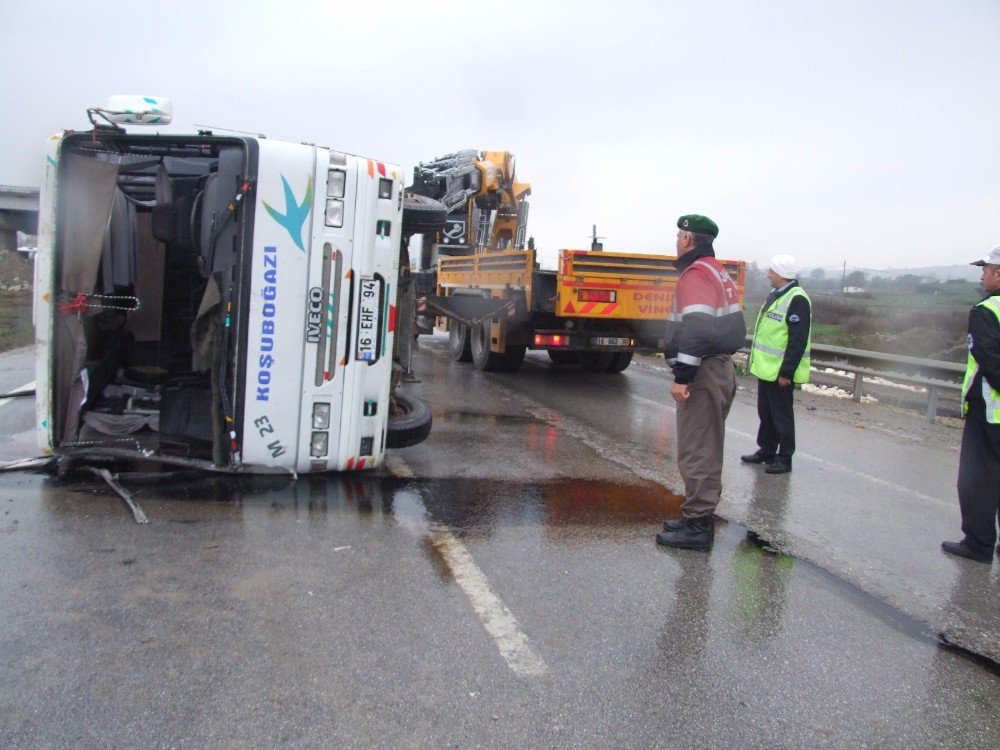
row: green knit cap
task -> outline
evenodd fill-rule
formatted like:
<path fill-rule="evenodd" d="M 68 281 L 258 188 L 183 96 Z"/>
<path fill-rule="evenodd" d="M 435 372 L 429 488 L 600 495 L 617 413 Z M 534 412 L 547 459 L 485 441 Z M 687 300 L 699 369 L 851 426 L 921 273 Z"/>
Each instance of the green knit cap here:
<path fill-rule="evenodd" d="M 694 233 L 710 235 L 714 238 L 718 236 L 719 229 L 716 223 L 709 218 L 702 215 L 693 214 L 680 216 L 677 223 L 678 228 Z"/>

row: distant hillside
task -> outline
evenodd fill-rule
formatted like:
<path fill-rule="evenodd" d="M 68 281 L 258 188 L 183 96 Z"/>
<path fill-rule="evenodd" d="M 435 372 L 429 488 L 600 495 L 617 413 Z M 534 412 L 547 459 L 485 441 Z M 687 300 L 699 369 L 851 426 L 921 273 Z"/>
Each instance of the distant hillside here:
<path fill-rule="evenodd" d="M 929 276 L 939 280 L 959 279 L 969 281 L 978 281 L 981 275 L 981 268 L 967 264 L 960 265 L 936 266 L 905 269 L 897 269 L 893 268 L 872 271 L 870 275 L 882 276 L 888 278 L 894 278 L 904 275 Z"/>
<path fill-rule="evenodd" d="M 878 276 L 885 278 L 896 278 L 900 276 L 911 275 L 944 281 L 954 279 L 976 282 L 980 279 L 982 269 L 966 264 L 961 265 L 937 266 L 913 268 L 862 269 L 868 277 Z M 829 268 L 823 268 L 827 279 L 839 276 L 835 271 Z M 813 269 L 807 268 L 799 272 L 799 277 L 807 280 Z M 856 269 L 848 266 L 848 273 Z"/>

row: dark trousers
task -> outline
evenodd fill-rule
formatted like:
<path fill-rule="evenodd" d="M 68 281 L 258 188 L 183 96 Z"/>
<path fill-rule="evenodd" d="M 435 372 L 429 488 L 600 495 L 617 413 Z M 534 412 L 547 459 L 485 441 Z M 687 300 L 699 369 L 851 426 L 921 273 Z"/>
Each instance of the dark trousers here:
<path fill-rule="evenodd" d="M 1000 511 L 1000 425 L 991 425 L 986 421 L 984 405 L 981 401 L 971 403 L 965 422 L 961 446 L 957 487 L 966 545 L 977 553 L 991 553 L 997 538 L 996 520 Z"/>
<path fill-rule="evenodd" d="M 775 381 L 758 380 L 758 389 L 757 407 L 760 423 L 757 438 L 757 443 L 762 453 L 790 458 L 795 450 L 795 431 L 793 409 L 793 384 L 783 388 Z"/>

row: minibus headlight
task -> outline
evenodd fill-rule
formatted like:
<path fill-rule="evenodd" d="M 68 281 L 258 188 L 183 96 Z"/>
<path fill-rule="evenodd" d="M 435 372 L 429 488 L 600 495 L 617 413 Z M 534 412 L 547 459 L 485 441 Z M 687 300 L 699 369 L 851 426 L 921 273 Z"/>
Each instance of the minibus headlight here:
<path fill-rule="evenodd" d="M 344 216 L 344 205 L 343 201 L 334 199 L 328 199 L 326 208 L 325 219 L 326 225 L 332 227 L 342 227 Z"/>
<path fill-rule="evenodd" d="M 311 441 L 310 453 L 312 457 L 318 457 L 325 456 L 328 451 L 328 433 L 324 432 L 312 432 Z"/>
<path fill-rule="evenodd" d="M 312 414 L 312 426 L 314 430 L 328 430 L 330 423 L 331 407 L 329 403 L 314 403 Z"/>
<path fill-rule="evenodd" d="M 346 172 L 339 170 L 329 170 L 327 182 L 327 196 L 331 198 L 344 198 L 345 192 Z"/>

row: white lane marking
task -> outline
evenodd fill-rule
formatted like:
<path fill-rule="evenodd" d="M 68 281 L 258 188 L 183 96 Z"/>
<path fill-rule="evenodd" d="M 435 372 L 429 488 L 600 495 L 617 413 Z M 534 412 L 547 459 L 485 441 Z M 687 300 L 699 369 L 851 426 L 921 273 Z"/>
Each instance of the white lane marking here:
<path fill-rule="evenodd" d="M 488 580 L 466 547 L 445 525 L 429 521 L 426 507 L 417 493 L 404 491 L 397 494 L 394 500 L 394 514 L 399 524 L 418 536 L 426 537 L 430 543 L 439 553 L 500 653 L 512 671 L 522 676 L 538 676 L 548 672 L 548 666 L 531 644 L 527 636 L 521 629 L 515 616 L 498 596 L 491 590 Z M 402 459 L 391 457 L 385 462 L 396 476 L 415 478 L 414 473 Z"/>
<path fill-rule="evenodd" d="M 464 545 L 446 528 L 438 524 L 432 524 L 430 535 L 431 544 L 438 550 L 449 567 L 456 581 L 463 590 L 487 632 L 493 639 L 498 649 L 512 671 L 519 674 L 534 676 L 546 673 L 548 668 L 541 656 L 535 651 L 513 614 L 491 590 L 488 581 Z"/>
<path fill-rule="evenodd" d="M 28 383 L 17 388 L 11 390 L 10 393 L 14 393 L 22 391 L 34 389 L 35 385 L 35 380 Z M 0 407 L 14 400 L 14 398 L 4 397 L 0 397 Z"/>
<path fill-rule="evenodd" d="M 919 498 L 927 502 L 952 511 L 957 506 L 956 502 L 927 495 L 915 490 L 829 460 L 804 452 L 796 450 L 796 458 L 804 458 L 836 470 L 893 490 L 909 497 Z M 631 398 L 661 407 L 665 407 L 670 411 L 677 411 L 671 405 L 633 394 Z M 726 434 L 732 434 L 752 440 L 756 440 L 756 435 L 726 426 Z"/>
<path fill-rule="evenodd" d="M 908 487 L 903 486 L 835 462 L 807 453 L 796 450 L 795 455 L 813 461 L 830 468 L 896 491 L 909 497 L 915 497 L 930 503 L 949 510 L 957 508 L 957 501 L 949 502 L 936 497 L 927 495 Z M 727 428 L 727 433 L 732 433 L 756 441 L 756 435 L 743 432 L 735 429 Z"/>

